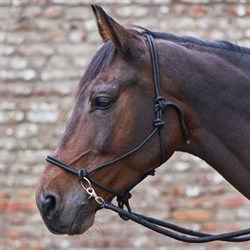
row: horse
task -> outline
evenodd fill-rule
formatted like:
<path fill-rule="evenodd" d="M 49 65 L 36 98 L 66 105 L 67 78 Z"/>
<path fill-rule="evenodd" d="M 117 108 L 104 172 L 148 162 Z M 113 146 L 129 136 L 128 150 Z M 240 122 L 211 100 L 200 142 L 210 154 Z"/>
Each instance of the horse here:
<path fill-rule="evenodd" d="M 37 187 L 36 202 L 45 224 L 52 233 L 73 235 L 85 233 L 93 224 L 96 212 L 101 208 L 102 200 L 111 201 L 116 196 L 122 196 L 124 190 L 129 190 L 172 156 L 175 151 L 187 152 L 204 160 L 219 173 L 244 196 L 250 200 L 250 49 L 225 41 L 206 41 L 191 37 L 182 37 L 167 33 L 150 31 L 138 26 L 123 26 L 110 17 L 100 6 L 92 5 L 99 33 L 103 41 L 80 80 L 75 98 L 75 104 L 69 121 L 53 156 L 49 159 Z M 82 177 L 80 183 L 73 173 Z M 59 164 L 63 169 L 54 166 Z"/>

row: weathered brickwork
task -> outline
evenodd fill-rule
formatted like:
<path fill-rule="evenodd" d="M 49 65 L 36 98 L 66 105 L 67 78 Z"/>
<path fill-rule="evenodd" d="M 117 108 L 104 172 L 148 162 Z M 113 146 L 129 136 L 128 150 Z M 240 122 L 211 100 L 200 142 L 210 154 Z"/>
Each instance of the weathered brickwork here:
<path fill-rule="evenodd" d="M 97 215 L 95 225 L 89 232 L 80 237 L 58 236 L 49 233 L 42 221 L 34 202 L 35 188 L 45 164 L 45 157 L 54 150 L 67 121 L 72 107 L 74 90 L 87 64 L 100 42 L 90 5 L 95 2 L 103 6 L 107 12 L 122 23 L 133 23 L 150 29 L 166 31 L 182 35 L 190 35 L 206 39 L 221 39 L 236 42 L 241 45 L 250 46 L 250 0 L 105 0 L 101 1 L 81 0 L 0 0 L 1 81 L 1 109 L 0 120 L 1 126 L 0 157 L 1 184 L 0 189 L 1 236 L 0 241 L 1 249 L 8 250 L 19 249 L 136 249 L 241 250 L 250 249 L 250 243 L 223 243 L 219 242 L 200 245 L 179 243 L 159 235 L 131 222 L 124 222 L 116 215 L 108 211 L 100 211 Z M 155 177 L 146 180 L 135 189 L 132 205 L 135 210 L 151 216 L 155 216 L 193 229 L 214 232 L 236 230 L 250 226 L 250 203 L 234 189 L 218 174 L 204 162 L 192 156 L 178 153 L 166 164 L 159 169 Z"/>

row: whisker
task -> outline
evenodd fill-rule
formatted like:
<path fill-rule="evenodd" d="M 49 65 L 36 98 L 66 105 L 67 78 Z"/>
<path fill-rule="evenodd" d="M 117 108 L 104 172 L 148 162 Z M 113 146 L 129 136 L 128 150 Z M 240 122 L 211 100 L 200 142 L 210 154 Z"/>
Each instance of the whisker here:
<path fill-rule="evenodd" d="M 87 234 L 88 238 L 94 241 L 102 242 L 101 243 L 102 245 L 100 246 L 104 247 L 108 247 L 109 245 L 109 241 L 106 239 L 104 230 L 98 220 L 96 220 L 94 225 L 87 231 Z"/>

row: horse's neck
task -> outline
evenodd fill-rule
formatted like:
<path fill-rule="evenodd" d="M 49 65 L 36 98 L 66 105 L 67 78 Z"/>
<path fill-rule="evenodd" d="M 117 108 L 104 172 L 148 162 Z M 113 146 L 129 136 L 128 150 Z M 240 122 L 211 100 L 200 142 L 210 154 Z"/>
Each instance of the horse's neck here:
<path fill-rule="evenodd" d="M 232 63 L 215 54 L 211 54 L 183 49 L 178 58 L 178 62 L 169 62 L 164 61 L 165 86 L 169 86 L 165 91 L 166 94 L 170 93 L 175 99 L 180 100 L 180 104 L 184 110 L 191 136 L 191 146 L 180 146 L 179 149 L 193 154 L 203 159 L 207 162 L 244 195 L 250 199 L 250 104 L 250 73 L 235 67 Z M 171 84 L 174 89 L 171 94 Z M 248 56 L 248 63 L 250 59 Z"/>

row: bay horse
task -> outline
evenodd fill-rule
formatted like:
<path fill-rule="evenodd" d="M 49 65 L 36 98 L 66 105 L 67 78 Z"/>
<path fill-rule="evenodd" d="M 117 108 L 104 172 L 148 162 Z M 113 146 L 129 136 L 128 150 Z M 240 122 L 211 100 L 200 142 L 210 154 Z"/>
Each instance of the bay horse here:
<path fill-rule="evenodd" d="M 102 200 L 110 201 L 125 190 L 129 190 L 164 162 L 168 160 L 175 151 L 187 152 L 201 158 L 216 170 L 243 195 L 250 200 L 250 49 L 222 41 L 204 41 L 190 37 L 181 37 L 166 33 L 154 32 L 135 26 L 126 28 L 118 23 L 105 13 L 100 6 L 92 6 L 103 43 L 89 65 L 78 86 L 74 109 L 61 140 L 53 156 L 49 158 L 37 188 L 36 201 L 42 217 L 49 230 L 56 234 L 74 235 L 83 233 L 92 226 L 96 211 L 100 209 Z M 72 173 L 78 174 L 82 179 L 81 183 Z M 161 93 L 159 93 L 159 83 L 161 83 Z M 63 169 L 54 166 L 59 164 Z"/>

